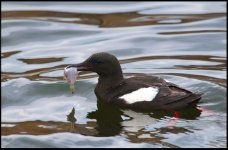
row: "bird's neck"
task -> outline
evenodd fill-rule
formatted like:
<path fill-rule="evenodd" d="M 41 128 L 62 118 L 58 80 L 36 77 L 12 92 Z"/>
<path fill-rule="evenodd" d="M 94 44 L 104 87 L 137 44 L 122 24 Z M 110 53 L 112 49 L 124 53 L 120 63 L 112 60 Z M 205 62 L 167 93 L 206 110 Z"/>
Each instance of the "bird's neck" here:
<path fill-rule="evenodd" d="M 101 93 L 105 93 L 110 89 L 114 88 L 115 87 L 122 82 L 124 78 L 123 77 L 122 71 L 120 72 L 119 73 L 114 75 L 104 76 L 99 75 L 98 83 L 96 88 L 95 91 L 96 92 Z"/>
<path fill-rule="evenodd" d="M 98 86 L 99 85 L 109 88 L 110 87 L 114 87 L 119 84 L 119 83 L 123 81 L 124 78 L 123 77 L 122 72 L 119 73 L 114 75 L 106 76 L 99 76 L 98 82 Z"/>

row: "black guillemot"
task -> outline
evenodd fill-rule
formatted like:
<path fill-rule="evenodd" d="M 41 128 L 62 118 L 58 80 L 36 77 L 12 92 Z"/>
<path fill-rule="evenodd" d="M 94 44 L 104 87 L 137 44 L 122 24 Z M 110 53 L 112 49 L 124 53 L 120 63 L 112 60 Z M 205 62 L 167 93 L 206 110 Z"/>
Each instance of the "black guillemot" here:
<path fill-rule="evenodd" d="M 198 102 L 201 98 L 201 94 L 192 92 L 188 90 L 182 88 L 170 82 L 166 82 L 165 80 L 155 76 L 151 76 L 143 74 L 138 75 L 130 78 L 124 79 L 121 67 L 119 62 L 117 58 L 113 55 L 105 52 L 96 53 L 91 56 L 83 62 L 78 64 L 69 65 L 67 68 L 72 67 L 76 67 L 78 71 L 91 71 L 96 72 L 99 76 L 98 83 L 95 89 L 95 93 L 98 99 L 106 103 L 115 104 L 123 108 L 126 108 L 140 110 L 175 110 L 182 109 L 188 107 L 195 107 Z"/>

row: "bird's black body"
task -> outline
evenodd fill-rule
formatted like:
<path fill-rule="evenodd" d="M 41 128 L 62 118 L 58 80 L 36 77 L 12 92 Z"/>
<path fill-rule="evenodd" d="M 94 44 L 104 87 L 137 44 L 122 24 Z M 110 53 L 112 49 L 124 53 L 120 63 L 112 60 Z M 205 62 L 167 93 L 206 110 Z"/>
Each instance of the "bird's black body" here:
<path fill-rule="evenodd" d="M 166 110 L 179 109 L 195 105 L 201 97 L 200 98 L 200 94 L 196 94 L 182 88 L 172 83 L 166 81 L 158 77 L 153 76 L 141 75 L 139 76 L 130 78 L 123 80 L 117 85 L 111 86 L 108 88 L 104 90 L 98 87 L 103 86 L 98 84 L 95 90 L 96 95 L 99 99 L 104 101 L 104 102 L 116 104 L 122 107 L 123 107 L 140 110 L 157 110 L 161 109 Z M 125 94 L 126 93 L 130 93 L 133 91 L 135 91 L 140 88 L 144 88 L 145 87 L 156 87 L 160 88 L 158 93 L 153 101 L 142 101 L 131 104 L 127 104 L 124 100 L 118 98 L 121 96 Z"/>
<path fill-rule="evenodd" d="M 200 94 L 194 93 L 178 86 L 172 83 L 166 81 L 158 77 L 154 76 L 150 76 L 143 74 L 133 77 L 125 79 L 123 77 L 122 70 L 120 66 L 119 62 L 116 57 L 110 54 L 106 53 L 96 53 L 87 59 L 87 60 L 80 64 L 67 66 L 70 67 L 77 67 L 79 71 L 87 70 L 96 72 L 99 76 L 99 80 L 97 85 L 95 89 L 95 93 L 98 99 L 106 103 L 113 104 L 117 105 L 121 107 L 139 110 L 175 110 L 195 106 L 200 99 L 201 98 Z M 143 101 L 135 102 L 130 104 L 120 98 L 123 95 L 137 90 L 141 88 L 146 88 L 150 87 L 156 87 L 158 90 L 158 92 L 152 101 Z"/>

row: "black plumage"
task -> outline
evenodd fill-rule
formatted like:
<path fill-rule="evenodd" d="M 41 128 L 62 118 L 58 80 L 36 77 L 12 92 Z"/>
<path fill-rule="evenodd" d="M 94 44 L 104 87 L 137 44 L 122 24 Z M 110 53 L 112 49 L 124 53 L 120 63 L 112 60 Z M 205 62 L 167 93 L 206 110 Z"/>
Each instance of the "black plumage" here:
<path fill-rule="evenodd" d="M 99 76 L 98 84 L 95 89 L 95 93 L 98 99 L 102 101 L 110 104 L 114 104 L 124 108 L 127 108 L 141 110 L 176 110 L 188 107 L 194 107 L 201 98 L 201 94 L 192 92 L 176 85 L 170 82 L 166 82 L 165 80 L 160 78 L 156 76 L 150 76 L 145 74 L 141 74 L 130 78 L 124 79 L 121 67 L 118 60 L 115 56 L 108 53 L 103 52 L 94 54 L 82 63 L 74 65 L 70 65 L 67 67 L 77 67 L 79 71 L 91 71 L 96 72 Z M 138 89 L 147 87 L 156 87 L 159 91 L 155 97 L 152 101 L 141 101 L 130 104 L 126 103 L 124 100 L 119 98 L 121 96 L 125 94 L 130 93 Z"/>

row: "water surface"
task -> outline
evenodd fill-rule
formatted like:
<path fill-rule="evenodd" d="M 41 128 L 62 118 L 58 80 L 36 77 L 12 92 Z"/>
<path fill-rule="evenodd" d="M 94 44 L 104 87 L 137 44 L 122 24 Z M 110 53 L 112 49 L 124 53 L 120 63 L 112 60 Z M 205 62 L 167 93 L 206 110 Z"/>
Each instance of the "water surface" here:
<path fill-rule="evenodd" d="M 1 83 L 1 113 L 1 141 L 2 147 L 143 147 L 226 147 L 226 119 L 227 115 L 226 98 L 226 2 L 220 2 L 94 2 L 2 2 L 2 20 Z M 189 90 L 203 92 L 202 101 L 197 105 L 208 110 L 200 112 L 195 109 L 180 111 L 180 119 L 171 127 L 166 126 L 172 120 L 173 114 L 165 112 L 138 112 L 111 107 L 97 102 L 94 92 L 98 77 L 95 73 L 87 72 L 80 72 L 76 85 L 76 93 L 71 94 L 67 83 L 63 79 L 63 68 L 69 64 L 78 63 L 84 60 L 92 54 L 101 51 L 108 52 L 117 56 L 120 61 L 124 74 L 126 78 L 142 73 L 159 76 Z M 75 107 L 75 114 L 71 113 Z"/>

